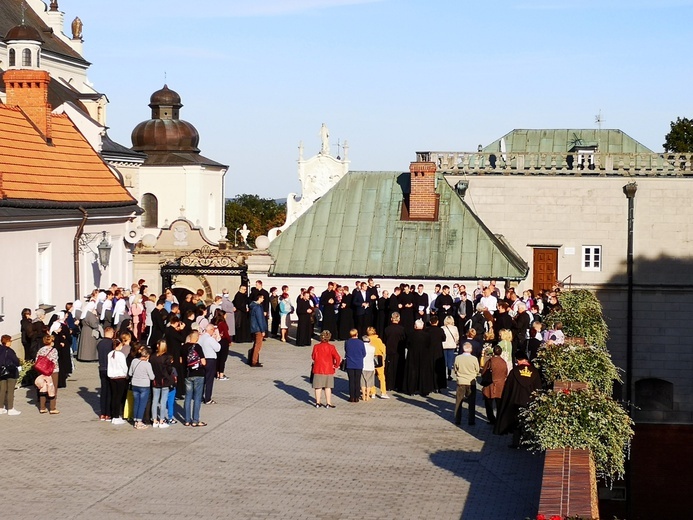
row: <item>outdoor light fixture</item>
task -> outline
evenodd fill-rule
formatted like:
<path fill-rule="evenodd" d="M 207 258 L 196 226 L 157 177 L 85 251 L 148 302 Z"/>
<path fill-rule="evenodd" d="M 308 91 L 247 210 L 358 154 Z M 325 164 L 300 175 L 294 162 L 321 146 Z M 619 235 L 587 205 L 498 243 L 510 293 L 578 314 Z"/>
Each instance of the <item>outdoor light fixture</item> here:
<path fill-rule="evenodd" d="M 460 198 L 464 199 L 467 190 L 469 186 L 469 181 L 467 180 L 461 180 L 456 183 L 455 188 Z"/>
<path fill-rule="evenodd" d="M 102 239 L 98 246 L 97 246 L 99 262 L 102 268 L 106 269 L 109 264 L 112 246 L 111 246 L 106 237 L 106 233 L 104 230 Z"/>

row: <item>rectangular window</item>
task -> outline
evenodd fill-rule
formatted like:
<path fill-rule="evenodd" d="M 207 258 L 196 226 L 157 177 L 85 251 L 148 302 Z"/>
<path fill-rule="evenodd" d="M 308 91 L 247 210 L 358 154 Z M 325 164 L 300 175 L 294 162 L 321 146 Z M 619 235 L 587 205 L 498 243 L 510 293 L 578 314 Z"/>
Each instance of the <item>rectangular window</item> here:
<path fill-rule="evenodd" d="M 38 305 L 46 304 L 50 304 L 51 300 L 51 252 L 50 243 L 42 243 L 38 245 L 37 272 L 37 281 L 38 285 L 37 289 Z"/>
<path fill-rule="evenodd" d="M 582 256 L 583 260 L 582 267 L 582 271 L 601 271 L 602 263 L 602 246 L 582 246 Z"/>

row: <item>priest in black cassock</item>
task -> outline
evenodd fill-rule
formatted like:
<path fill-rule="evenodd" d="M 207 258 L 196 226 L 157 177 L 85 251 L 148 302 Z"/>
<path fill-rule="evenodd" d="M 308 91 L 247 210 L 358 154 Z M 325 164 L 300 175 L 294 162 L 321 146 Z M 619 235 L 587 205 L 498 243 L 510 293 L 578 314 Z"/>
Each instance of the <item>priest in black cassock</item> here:
<path fill-rule="evenodd" d="M 337 323 L 335 311 L 337 300 L 335 290 L 335 285 L 333 282 L 329 282 L 326 290 L 321 294 L 319 303 L 322 314 L 322 331 L 328 330 L 331 334 L 332 337 L 337 337 Z"/>
<path fill-rule="evenodd" d="M 390 318 L 391 312 L 389 309 L 390 300 L 389 293 L 386 289 L 382 294 L 377 303 L 378 311 L 376 324 L 375 326 L 378 336 L 382 338 L 384 330 L 388 323 Z"/>
<path fill-rule="evenodd" d="M 391 317 L 391 324 L 385 328 L 383 338 L 386 347 L 385 370 L 385 378 L 388 391 L 394 390 L 399 392 L 403 387 L 404 371 L 406 348 L 406 336 L 404 328 L 400 323 L 400 313 L 395 311 Z"/>
<path fill-rule="evenodd" d="M 437 310 L 439 322 L 444 324 L 445 317 L 453 315 L 454 311 L 454 301 L 450 293 L 450 289 L 448 285 L 444 285 L 442 288 L 442 292 L 437 297 L 434 305 Z"/>
<path fill-rule="evenodd" d="M 296 346 L 311 346 L 312 338 L 313 325 L 311 321 L 311 316 L 314 310 L 310 298 L 310 293 L 305 290 L 297 301 L 296 312 L 298 317 L 298 321 L 296 337 Z"/>
<path fill-rule="evenodd" d="M 428 294 L 425 293 L 423 284 L 419 284 L 415 293 L 415 313 L 416 319 L 420 319 L 424 320 L 424 324 L 428 322 L 428 318 L 429 300 Z"/>
<path fill-rule="evenodd" d="M 405 369 L 404 392 L 410 395 L 414 394 L 418 394 L 424 397 L 436 390 L 435 378 L 433 366 L 433 359 L 429 334 L 422 329 L 424 325 L 422 320 L 416 320 L 412 334 L 408 335 L 407 348 L 407 355 L 405 365 Z"/>
<path fill-rule="evenodd" d="M 232 302 L 235 308 L 234 319 L 235 317 L 235 330 L 234 341 L 237 343 L 245 343 L 251 341 L 250 329 L 249 308 L 248 309 L 249 301 L 247 291 L 247 286 L 241 285 Z"/>
<path fill-rule="evenodd" d="M 352 307 L 352 295 L 349 291 L 349 287 L 345 285 L 341 288 L 342 296 L 338 306 L 338 332 L 337 339 L 345 341 L 350 338 L 350 330 L 354 328 L 353 312 Z"/>
<path fill-rule="evenodd" d="M 399 296 L 399 303 L 401 306 L 399 311 L 401 316 L 401 325 L 405 328 L 405 332 L 409 335 L 414 331 L 415 312 L 414 305 L 414 294 L 411 290 L 409 284 L 403 284 L 402 291 Z"/>

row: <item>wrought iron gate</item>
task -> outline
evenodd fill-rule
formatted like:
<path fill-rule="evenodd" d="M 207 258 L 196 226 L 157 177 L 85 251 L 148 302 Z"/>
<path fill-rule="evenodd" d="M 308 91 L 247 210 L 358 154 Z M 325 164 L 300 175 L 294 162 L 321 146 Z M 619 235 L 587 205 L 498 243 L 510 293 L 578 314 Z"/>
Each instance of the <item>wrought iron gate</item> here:
<path fill-rule="evenodd" d="M 247 266 L 241 265 L 232 257 L 218 250 L 207 246 L 201 248 L 193 251 L 189 254 L 178 258 L 161 266 L 162 288 L 171 287 L 175 276 L 180 275 L 192 275 L 196 276 L 203 275 L 234 276 L 240 276 L 242 285 L 248 285 Z"/>

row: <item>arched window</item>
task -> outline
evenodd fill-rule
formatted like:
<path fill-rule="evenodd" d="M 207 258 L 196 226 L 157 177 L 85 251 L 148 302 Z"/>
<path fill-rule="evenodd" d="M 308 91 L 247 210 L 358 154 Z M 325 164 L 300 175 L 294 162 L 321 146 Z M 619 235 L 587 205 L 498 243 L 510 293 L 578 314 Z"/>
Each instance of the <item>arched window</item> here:
<path fill-rule="evenodd" d="M 15 66 L 16 62 L 16 53 L 15 49 L 10 49 L 9 52 L 9 66 L 11 67 Z"/>
<path fill-rule="evenodd" d="M 156 196 L 150 193 L 148 193 L 143 195 L 142 200 L 142 207 L 145 213 L 142 215 L 143 227 L 148 228 L 158 228 L 158 200 Z"/>
<path fill-rule="evenodd" d="M 22 50 L 22 66 L 26 67 L 30 67 L 32 65 L 31 62 L 31 50 L 26 48 Z"/>

